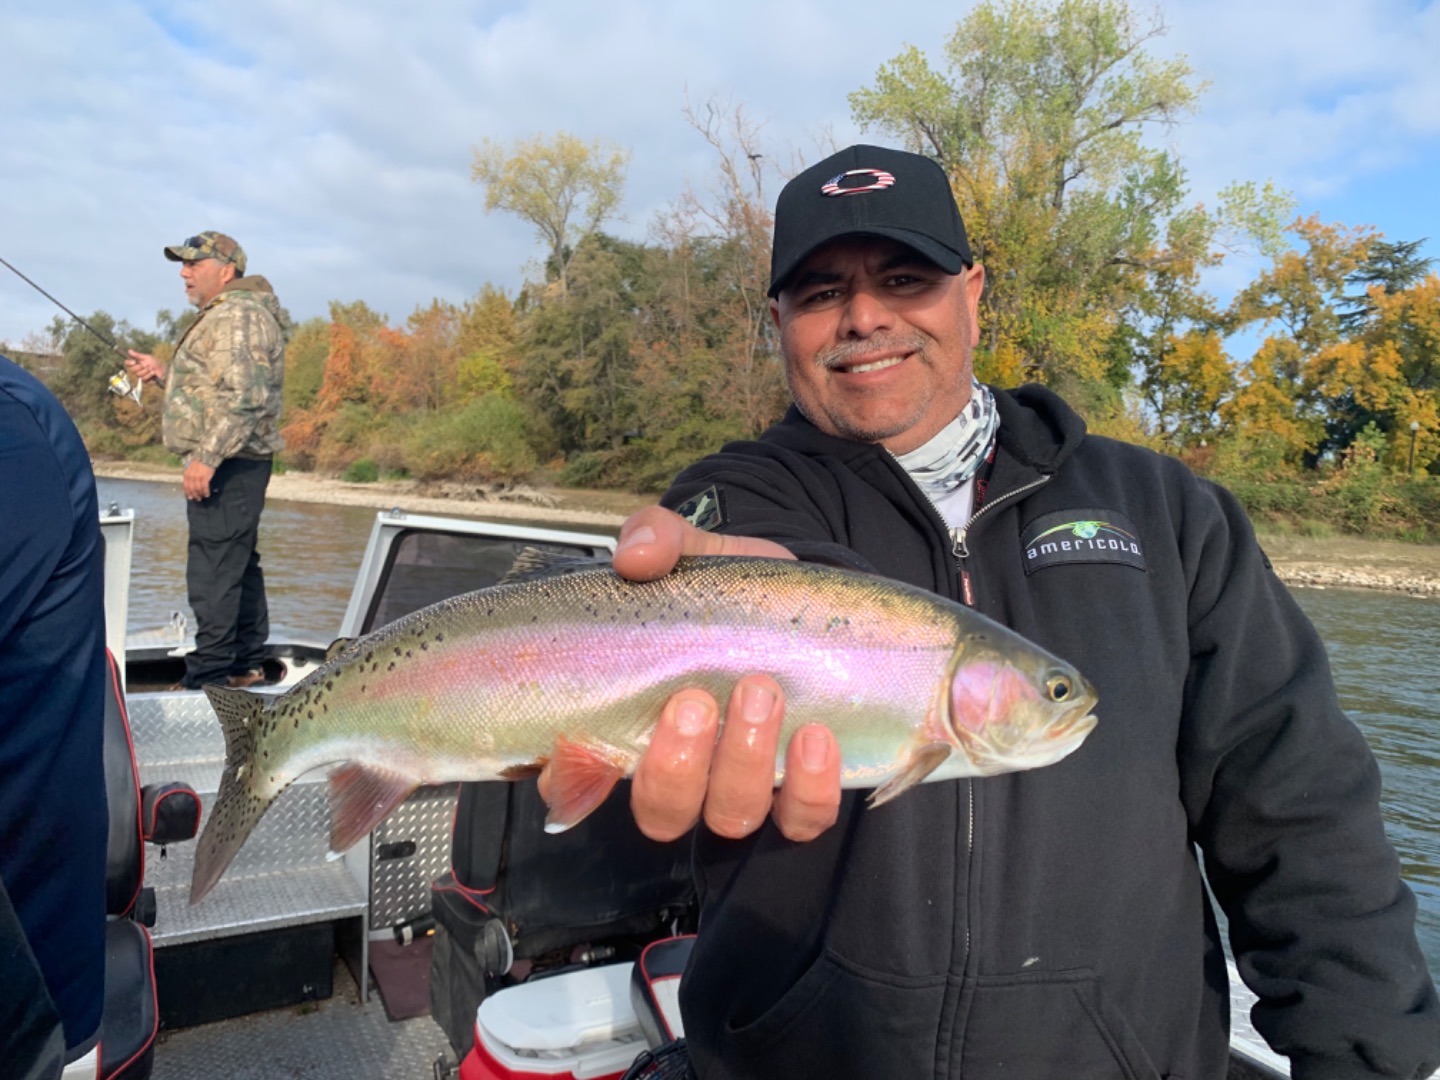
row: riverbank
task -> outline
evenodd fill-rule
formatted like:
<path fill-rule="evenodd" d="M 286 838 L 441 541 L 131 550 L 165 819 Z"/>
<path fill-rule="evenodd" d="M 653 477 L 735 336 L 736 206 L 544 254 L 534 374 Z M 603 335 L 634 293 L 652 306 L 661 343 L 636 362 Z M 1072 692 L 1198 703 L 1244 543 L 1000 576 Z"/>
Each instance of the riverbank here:
<path fill-rule="evenodd" d="M 504 489 L 454 483 L 422 485 L 414 481 L 347 482 L 310 473 L 289 472 L 273 475 L 267 497 L 274 500 L 351 505 L 386 509 L 397 506 L 412 513 L 439 514 L 580 526 L 614 532 L 629 513 L 654 501 L 650 497 L 622 492 L 530 487 L 519 485 Z M 1262 543 L 1280 578 L 1293 586 L 1369 589 L 1440 599 L 1440 545 L 1420 545 L 1346 537 L 1312 538 L 1262 531 Z M 96 476 L 120 479 L 179 483 L 179 470 L 168 466 L 101 461 L 94 464 Z"/>

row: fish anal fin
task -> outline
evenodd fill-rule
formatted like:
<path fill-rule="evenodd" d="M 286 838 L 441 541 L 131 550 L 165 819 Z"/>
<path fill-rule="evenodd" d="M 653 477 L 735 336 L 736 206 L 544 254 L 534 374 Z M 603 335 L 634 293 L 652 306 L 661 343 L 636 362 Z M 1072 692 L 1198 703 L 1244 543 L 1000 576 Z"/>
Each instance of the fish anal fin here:
<path fill-rule="evenodd" d="M 563 736 L 557 736 L 552 754 L 548 762 L 550 771 L 547 792 L 548 813 L 545 828 L 550 833 L 563 832 L 581 821 L 603 803 L 615 785 L 627 772 L 625 765 L 611 748 L 570 741 Z"/>
<path fill-rule="evenodd" d="M 932 742 L 918 747 L 910 755 L 901 771 L 871 793 L 867 801 L 868 806 L 875 807 L 889 801 L 922 781 L 947 760 L 953 749 L 948 743 Z"/>
<path fill-rule="evenodd" d="M 329 774 L 329 797 L 331 816 L 331 850 L 341 853 L 352 846 L 368 833 L 419 786 L 412 777 L 393 771 L 351 762 L 337 768 Z"/>

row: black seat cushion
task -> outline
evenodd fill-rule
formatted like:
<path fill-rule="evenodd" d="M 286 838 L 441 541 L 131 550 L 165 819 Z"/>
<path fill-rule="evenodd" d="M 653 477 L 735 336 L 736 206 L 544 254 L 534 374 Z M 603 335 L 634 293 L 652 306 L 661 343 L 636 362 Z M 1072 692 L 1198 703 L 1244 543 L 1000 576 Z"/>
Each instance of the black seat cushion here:
<path fill-rule="evenodd" d="M 141 1080 L 151 1074 L 158 1023 L 158 1011 L 153 970 L 153 953 L 149 932 L 128 918 L 111 918 L 106 925 L 106 994 L 102 1030 L 102 1075 L 105 1080 Z"/>

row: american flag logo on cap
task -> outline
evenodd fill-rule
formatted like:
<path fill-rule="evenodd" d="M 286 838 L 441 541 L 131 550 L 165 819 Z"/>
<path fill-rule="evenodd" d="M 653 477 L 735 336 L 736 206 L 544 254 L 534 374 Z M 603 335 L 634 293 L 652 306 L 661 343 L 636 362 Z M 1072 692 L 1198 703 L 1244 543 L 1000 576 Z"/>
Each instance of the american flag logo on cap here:
<path fill-rule="evenodd" d="M 875 169 L 853 169 L 836 176 L 821 187 L 821 193 L 826 196 L 844 196 L 873 191 L 879 191 L 887 189 L 895 184 L 895 177 L 890 173 Z M 843 187 L 839 186 L 841 181 L 854 176 L 870 176 L 874 178 L 870 184 Z"/>

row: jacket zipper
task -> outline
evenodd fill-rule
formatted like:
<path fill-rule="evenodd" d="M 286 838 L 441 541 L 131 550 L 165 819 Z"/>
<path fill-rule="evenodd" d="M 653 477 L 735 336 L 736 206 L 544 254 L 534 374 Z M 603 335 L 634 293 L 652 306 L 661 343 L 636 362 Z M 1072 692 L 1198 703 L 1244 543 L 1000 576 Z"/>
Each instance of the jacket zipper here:
<path fill-rule="evenodd" d="M 974 608 L 974 598 L 968 570 L 964 563 L 969 557 L 966 539 L 977 521 L 992 509 L 1045 484 L 1052 478 L 1050 473 L 996 498 L 986 500 L 960 529 L 946 529 L 952 541 L 952 554 L 955 558 L 964 604 Z M 966 781 L 967 806 L 966 859 L 973 874 L 973 868 L 976 814 L 973 781 Z M 967 906 L 967 916 L 964 923 L 964 959 L 961 967 L 967 968 L 972 941 L 971 920 Z M 943 523 L 943 518 L 928 493 L 921 490 Z"/>

